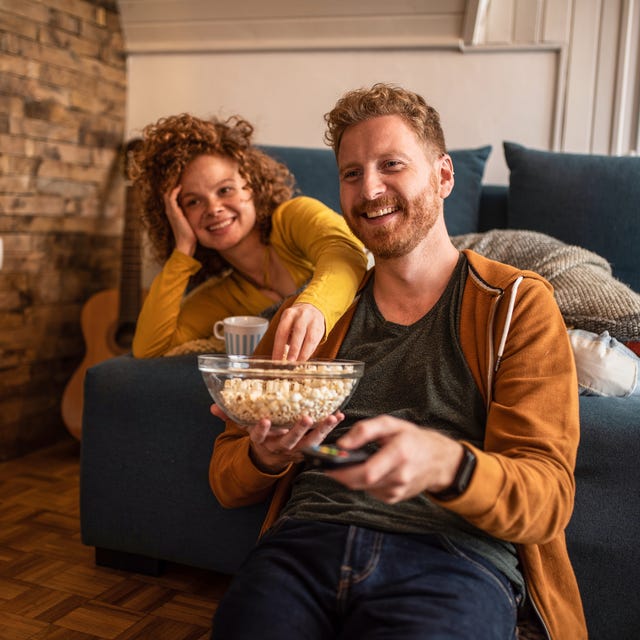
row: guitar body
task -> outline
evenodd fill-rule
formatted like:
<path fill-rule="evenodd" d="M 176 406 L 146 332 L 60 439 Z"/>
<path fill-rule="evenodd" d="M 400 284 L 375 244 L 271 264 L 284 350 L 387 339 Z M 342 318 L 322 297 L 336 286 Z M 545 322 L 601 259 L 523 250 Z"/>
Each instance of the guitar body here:
<path fill-rule="evenodd" d="M 109 289 L 93 295 L 84 305 L 81 316 L 81 326 L 86 348 L 84 359 L 67 384 L 63 395 L 61 407 L 63 419 L 70 433 L 79 440 L 81 439 L 85 372 L 95 364 L 129 351 L 133 334 L 133 327 L 128 327 L 119 323 L 119 292 L 115 289 Z"/>

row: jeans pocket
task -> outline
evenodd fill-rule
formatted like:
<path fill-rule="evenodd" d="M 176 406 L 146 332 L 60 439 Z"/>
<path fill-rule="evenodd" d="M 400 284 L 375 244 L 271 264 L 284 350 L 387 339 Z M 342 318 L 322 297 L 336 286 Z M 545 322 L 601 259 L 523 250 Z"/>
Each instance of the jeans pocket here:
<path fill-rule="evenodd" d="M 490 580 L 507 599 L 513 612 L 514 619 L 517 615 L 518 604 L 513 586 L 508 578 L 487 559 L 477 553 L 460 546 L 459 546 L 446 536 L 442 535 L 439 538 L 443 548 L 452 554 L 467 561 Z"/>

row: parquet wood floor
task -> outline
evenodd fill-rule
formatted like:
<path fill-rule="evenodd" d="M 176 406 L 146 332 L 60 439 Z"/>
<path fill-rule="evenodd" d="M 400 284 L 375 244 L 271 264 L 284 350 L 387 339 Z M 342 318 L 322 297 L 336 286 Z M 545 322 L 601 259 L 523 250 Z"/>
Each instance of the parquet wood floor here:
<path fill-rule="evenodd" d="M 158 578 L 95 566 L 93 548 L 84 546 L 80 539 L 79 510 L 79 444 L 71 439 L 20 458 L 0 464 L 0 640 L 204 640 L 209 637 L 210 623 L 218 601 L 228 584 L 228 576 L 182 566 L 168 564 L 164 573 Z"/>

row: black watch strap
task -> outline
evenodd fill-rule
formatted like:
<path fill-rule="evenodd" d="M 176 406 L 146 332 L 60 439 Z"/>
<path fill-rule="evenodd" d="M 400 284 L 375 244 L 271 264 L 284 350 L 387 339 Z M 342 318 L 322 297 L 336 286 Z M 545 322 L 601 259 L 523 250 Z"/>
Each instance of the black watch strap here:
<path fill-rule="evenodd" d="M 457 470 L 452 484 L 447 488 L 439 492 L 435 492 L 430 495 L 441 501 L 445 501 L 453 499 L 460 496 L 467 488 L 473 475 L 476 465 L 476 457 L 472 450 L 462 444 L 464 450 L 463 457 L 461 462 Z"/>

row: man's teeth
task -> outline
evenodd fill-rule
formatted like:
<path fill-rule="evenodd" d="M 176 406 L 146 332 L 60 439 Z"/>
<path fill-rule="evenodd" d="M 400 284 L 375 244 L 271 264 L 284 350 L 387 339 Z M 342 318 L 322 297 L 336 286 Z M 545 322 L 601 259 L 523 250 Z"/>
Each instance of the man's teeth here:
<path fill-rule="evenodd" d="M 380 217 L 397 211 L 397 207 L 393 207 L 389 206 L 391 207 L 387 207 L 374 211 L 366 212 L 366 217 L 370 219 Z"/>

